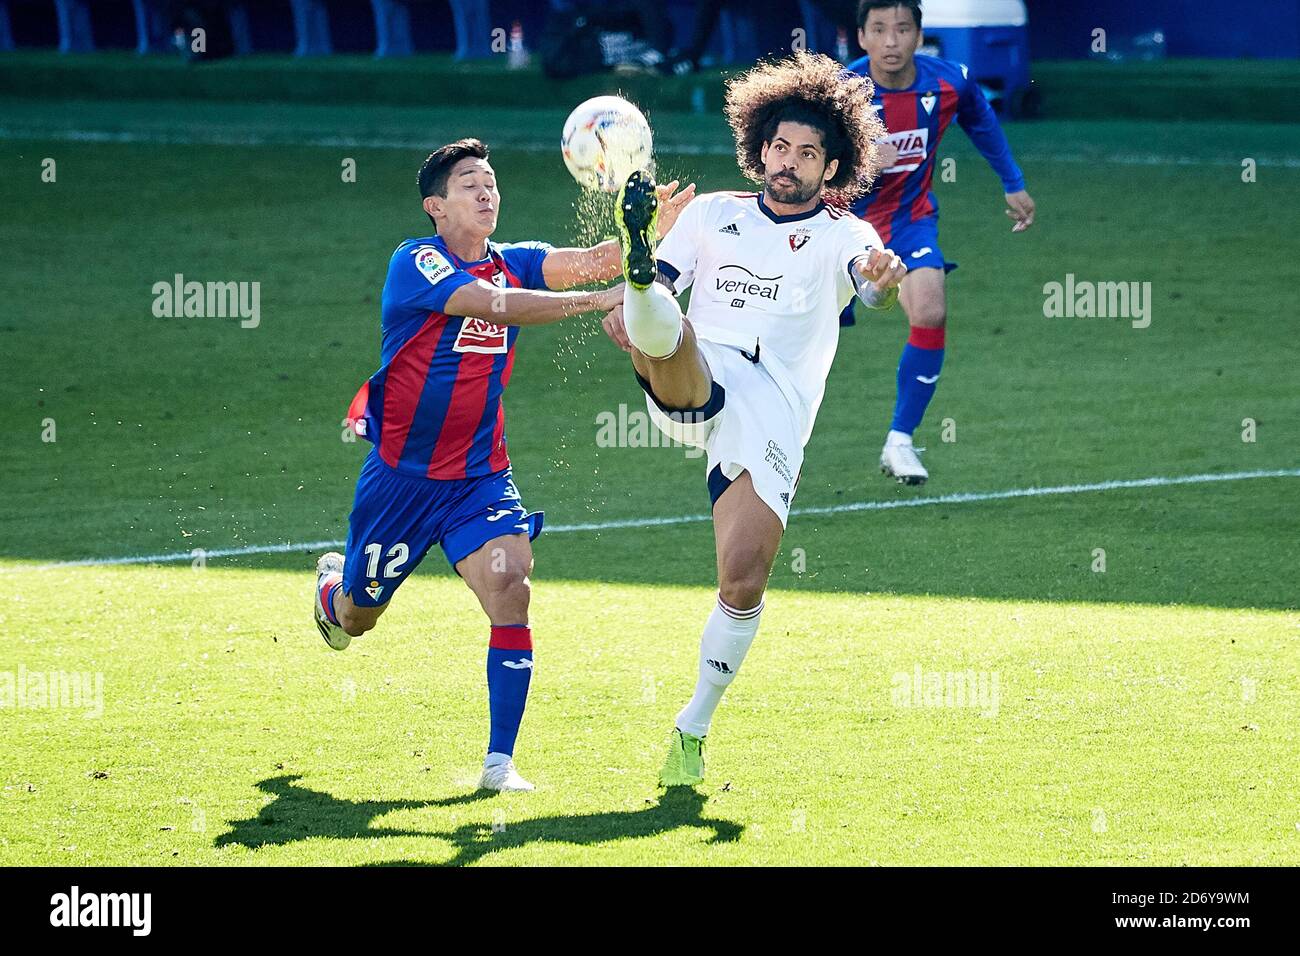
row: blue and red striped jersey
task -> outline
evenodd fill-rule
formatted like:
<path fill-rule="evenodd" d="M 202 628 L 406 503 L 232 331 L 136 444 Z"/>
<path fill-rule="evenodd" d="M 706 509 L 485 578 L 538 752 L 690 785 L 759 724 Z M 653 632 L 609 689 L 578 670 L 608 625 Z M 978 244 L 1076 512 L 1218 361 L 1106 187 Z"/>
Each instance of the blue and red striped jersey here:
<path fill-rule="evenodd" d="M 381 460 L 401 473 L 441 480 L 483 476 L 508 467 L 502 396 L 511 375 L 519 327 L 498 325 L 488 320 L 450 315 L 442 310 L 454 290 L 478 279 L 503 287 L 546 289 L 541 264 L 552 247 L 542 242 L 488 244 L 489 256 L 476 262 L 465 262 L 450 252 L 440 236 L 405 240 L 392 255 L 382 297 L 382 364 L 357 393 L 347 415 L 357 433 L 376 444 Z"/>
<path fill-rule="evenodd" d="M 873 101 L 888 132 L 887 141 L 899 151 L 894 164 L 882 171 L 872 191 L 852 204 L 854 213 L 870 222 L 887 245 L 894 231 L 909 223 L 938 215 L 938 205 L 931 188 L 937 147 L 954 117 L 1001 179 L 1007 193 L 1024 190 L 1024 181 L 1000 125 L 978 82 L 969 76 L 965 65 L 925 55 L 915 56 L 916 80 L 909 88 L 897 91 L 876 85 Z M 862 57 L 846 67 L 858 75 L 869 76 L 869 57 Z"/>

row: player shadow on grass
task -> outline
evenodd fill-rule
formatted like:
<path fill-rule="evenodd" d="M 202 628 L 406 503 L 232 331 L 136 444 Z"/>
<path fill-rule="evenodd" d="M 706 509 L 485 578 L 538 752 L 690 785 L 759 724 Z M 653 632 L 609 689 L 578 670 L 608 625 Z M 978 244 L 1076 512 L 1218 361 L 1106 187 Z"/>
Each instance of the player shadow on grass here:
<path fill-rule="evenodd" d="M 706 795 L 684 786 L 668 789 L 656 803 L 636 811 L 609 811 L 587 814 L 546 816 L 495 825 L 483 823 L 466 824 L 448 832 L 428 834 L 449 841 L 457 848 L 456 855 L 443 863 L 427 864 L 399 860 L 366 865 L 375 866 L 427 865 L 457 867 L 475 864 L 489 854 L 530 844 L 546 842 L 586 846 L 628 839 L 645 838 L 688 827 L 714 831 L 708 844 L 734 842 L 742 835 L 745 826 L 728 820 L 702 816 Z M 433 801 L 440 806 L 457 801 L 457 797 L 446 801 Z"/>
<path fill-rule="evenodd" d="M 215 847 L 237 844 L 253 849 L 269 845 L 280 845 L 314 837 L 337 838 L 372 838 L 396 836 L 435 836 L 425 831 L 371 826 L 372 821 L 393 811 L 415 809 L 437 805 L 438 801 L 416 800 L 376 801 L 352 801 L 297 785 L 300 775 L 286 775 L 259 781 L 257 788 L 276 797 L 253 818 L 232 822 L 230 830 L 214 840 Z M 464 803 L 483 798 L 483 794 L 469 794 L 444 803 L 455 802 Z"/>
<path fill-rule="evenodd" d="M 733 822 L 701 815 L 707 796 L 687 788 L 672 788 L 656 803 L 644 809 L 534 818 L 501 825 L 499 831 L 487 823 L 467 824 L 450 831 L 424 830 L 372 826 L 372 821 L 392 811 L 465 805 L 498 796 L 484 790 L 435 800 L 351 801 L 297 785 L 300 775 L 285 775 L 260 781 L 257 788 L 275 797 L 255 817 L 230 823 L 230 830 L 214 839 L 216 848 L 236 844 L 252 849 L 314 838 L 352 838 L 417 837 L 444 840 L 456 847 L 456 855 L 445 863 L 431 865 L 462 866 L 477 862 L 489 853 L 537 842 L 589 845 L 628 838 L 648 837 L 688 826 L 712 830 L 708 843 L 734 842 L 745 828 Z M 371 866 L 413 865 L 415 861 L 392 861 Z"/>

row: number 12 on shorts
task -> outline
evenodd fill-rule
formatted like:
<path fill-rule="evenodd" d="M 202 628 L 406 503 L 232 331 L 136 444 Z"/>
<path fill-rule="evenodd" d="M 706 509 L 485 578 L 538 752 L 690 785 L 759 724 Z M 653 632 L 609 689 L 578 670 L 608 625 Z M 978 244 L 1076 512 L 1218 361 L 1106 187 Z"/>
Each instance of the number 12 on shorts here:
<path fill-rule="evenodd" d="M 388 550 L 387 557 L 390 559 L 384 567 L 383 577 L 390 578 L 398 576 L 402 567 L 407 561 L 409 557 L 409 549 L 406 543 L 397 543 Z M 371 543 L 364 548 L 364 552 L 367 556 L 366 577 L 373 579 L 378 577 L 379 564 L 383 548 L 381 543 Z"/>

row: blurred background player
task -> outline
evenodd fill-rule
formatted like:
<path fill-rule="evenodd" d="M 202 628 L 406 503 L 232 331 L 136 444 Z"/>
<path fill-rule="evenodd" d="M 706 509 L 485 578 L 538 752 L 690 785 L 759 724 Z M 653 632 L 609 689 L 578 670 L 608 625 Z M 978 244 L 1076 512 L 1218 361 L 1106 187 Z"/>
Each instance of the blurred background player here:
<path fill-rule="evenodd" d="M 423 208 L 435 226 L 435 236 L 401 242 L 391 259 L 382 297 L 382 367 L 360 388 L 347 415 L 356 432 L 374 444 L 357 480 L 345 556 L 332 551 L 319 558 L 314 609 L 317 625 L 328 646 L 343 651 L 353 638 L 373 628 L 402 583 L 436 542 L 478 599 L 490 622 L 487 674 L 491 731 L 480 787 L 496 790 L 533 790 L 516 771 L 512 757 L 532 674 L 532 638 L 529 620 L 531 541 L 541 531 L 542 514 L 526 512 L 512 477 L 506 442 L 502 394 L 509 383 L 520 326 L 547 324 L 582 312 L 606 311 L 622 299 L 621 286 L 590 292 L 549 291 L 612 278 L 621 270 L 619 245 L 611 240 L 586 249 L 557 249 L 543 242 L 493 243 L 502 198 L 484 144 L 467 138 L 434 150 L 422 165 L 417 180 Z M 659 192 L 665 202 L 664 231 L 693 190 L 672 196 L 672 185 Z"/>
<path fill-rule="evenodd" d="M 763 187 L 761 193 L 715 192 L 695 199 L 656 251 L 657 204 L 649 173 L 632 174 L 615 206 L 624 248 L 625 296 L 605 321 L 606 333 L 630 355 L 651 419 L 670 438 L 708 451 L 707 482 L 712 501 L 719 589 L 717 602 L 704 627 L 695 694 L 678 715 L 660 780 L 664 786 L 697 785 L 704 775 L 703 743 L 717 705 L 737 674 L 758 629 L 767 582 L 782 535 L 839 337 L 838 315 L 856 293 L 873 309 L 892 299 L 906 269 L 868 224 L 826 203 L 828 193 L 843 202 L 867 187 L 875 171 L 875 142 L 885 133 L 871 106 L 870 80 L 843 81 L 841 64 L 823 55 L 800 53 L 783 61 L 759 65 L 728 84 L 726 108 L 743 174 Z M 694 287 L 686 318 L 674 295 Z"/>
<path fill-rule="evenodd" d="M 874 189 L 853 203 L 853 212 L 872 224 L 883 242 L 899 254 L 909 269 L 899 296 L 911 328 L 897 370 L 897 392 L 893 418 L 881 453 L 880 470 L 906 484 L 920 485 L 929 477 L 913 446 L 913 436 L 936 389 L 944 358 L 946 314 L 945 274 L 956 266 L 944 260 L 937 239 L 938 206 L 931 188 L 937 147 L 949 123 L 955 118 L 1002 181 L 1013 233 L 1027 229 L 1034 222 L 1035 206 L 996 117 L 980 87 L 964 65 L 916 53 L 922 42 L 920 0 L 862 0 L 858 9 L 858 40 L 867 55 L 849 64 L 848 69 L 873 81 L 879 114 L 889 133 L 882 147 L 882 172 Z M 841 316 L 842 324 L 853 324 L 852 303 Z"/>

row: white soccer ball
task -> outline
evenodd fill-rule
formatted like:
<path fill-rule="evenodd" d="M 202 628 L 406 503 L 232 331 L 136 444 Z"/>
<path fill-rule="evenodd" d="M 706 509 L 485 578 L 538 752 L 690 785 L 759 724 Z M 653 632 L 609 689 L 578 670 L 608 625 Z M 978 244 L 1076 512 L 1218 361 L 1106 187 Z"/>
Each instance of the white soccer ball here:
<path fill-rule="evenodd" d="M 647 120 L 636 106 L 618 96 L 604 95 L 587 100 L 574 109 L 565 123 L 561 143 L 564 162 L 581 187 L 614 192 L 618 190 L 633 172 L 649 168 L 652 160 L 652 134 Z"/>

